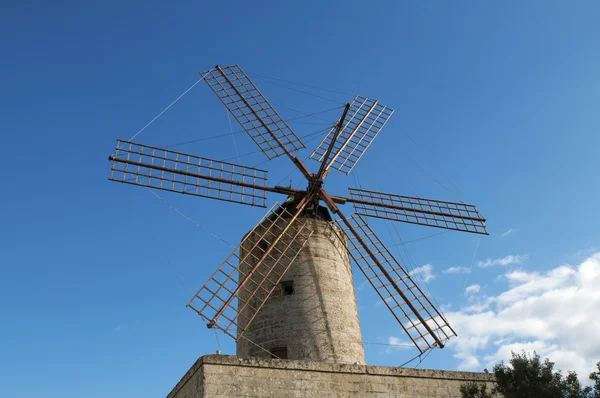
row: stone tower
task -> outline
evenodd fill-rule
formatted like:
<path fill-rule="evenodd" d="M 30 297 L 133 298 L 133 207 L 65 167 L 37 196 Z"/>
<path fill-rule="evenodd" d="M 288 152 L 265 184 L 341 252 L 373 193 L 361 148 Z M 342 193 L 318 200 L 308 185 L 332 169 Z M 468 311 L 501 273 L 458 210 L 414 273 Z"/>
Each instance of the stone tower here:
<path fill-rule="evenodd" d="M 364 352 L 351 267 L 348 253 L 345 242 L 341 241 L 334 231 L 335 227 L 326 208 L 319 206 L 317 211 L 306 212 L 297 219 L 296 223 L 305 223 L 312 233 L 283 278 L 237 343 L 236 356 L 241 357 L 276 357 L 284 359 L 305 360 L 333 363 L 365 363 Z M 245 250 L 259 250 L 270 243 L 262 241 L 254 248 L 259 235 L 260 226 L 249 235 L 248 239 L 241 249 L 243 257 Z M 248 293 L 240 291 L 240 300 L 248 301 Z M 293 205 L 294 201 L 287 201 L 281 206 L 286 207 Z M 280 240 L 279 244 L 289 244 Z M 255 314 L 245 312 L 246 316 Z M 301 244 L 293 242 L 297 247 Z"/>

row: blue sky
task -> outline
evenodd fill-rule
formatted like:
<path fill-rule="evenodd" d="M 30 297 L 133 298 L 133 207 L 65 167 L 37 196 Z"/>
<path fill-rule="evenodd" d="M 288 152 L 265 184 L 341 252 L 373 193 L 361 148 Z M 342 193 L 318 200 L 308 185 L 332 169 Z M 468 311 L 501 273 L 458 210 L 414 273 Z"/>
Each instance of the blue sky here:
<path fill-rule="evenodd" d="M 425 227 L 379 222 L 371 223 L 382 238 L 408 266 L 420 268 L 436 301 L 457 324 L 459 336 L 453 346 L 432 353 L 420 367 L 478 370 L 507 355 L 511 348 L 536 348 L 565 368 L 591 371 L 591 362 L 600 358 L 600 344 L 596 335 L 581 335 L 577 325 L 596 325 L 598 317 L 597 294 L 593 284 L 600 274 L 598 201 L 600 71 L 600 7 L 593 1 L 467 2 L 326 2 L 180 3 L 119 1 L 88 4 L 67 1 L 50 4 L 36 1 L 4 3 L 0 23 L 1 62 L 0 137 L 4 163 L 0 216 L 0 367 L 2 396 L 119 397 L 165 396 L 197 357 L 219 349 L 214 335 L 185 304 L 190 296 L 230 252 L 232 247 L 182 217 L 145 189 L 108 182 L 108 158 L 118 137 L 128 139 L 198 79 L 198 73 L 217 64 L 239 63 L 247 72 L 378 99 L 396 113 L 356 167 L 355 177 L 332 172 L 327 182 L 330 192 L 343 195 L 349 185 L 403 194 L 474 202 L 488 221 L 489 237 L 451 232 L 406 244 L 411 261 L 398 241 L 396 231 L 406 242 L 439 232 Z M 226 111 L 203 82 L 138 136 L 138 141 L 153 145 L 170 145 L 230 133 Z M 234 246 L 265 210 L 158 191 L 169 204 L 212 233 Z M 412 349 L 382 345 L 407 340 L 368 286 L 357 290 L 368 363 L 396 366 L 416 355 Z M 349 100 L 352 96 L 256 77 L 255 82 L 285 118 L 332 109 Z M 181 151 L 227 160 L 257 149 L 245 134 L 235 134 L 235 144 L 231 136 L 174 147 Z M 285 158 L 265 164 L 271 182 L 302 182 Z M 300 137 L 323 129 L 323 120 L 307 118 L 291 125 Z M 255 165 L 266 160 L 259 152 L 240 158 L 242 164 Z M 588 308 L 569 321 L 555 309 L 563 306 L 568 315 L 575 308 Z M 224 353 L 233 353 L 233 342 L 218 336 Z M 332 110 L 320 116 L 332 123 L 339 114 Z"/>

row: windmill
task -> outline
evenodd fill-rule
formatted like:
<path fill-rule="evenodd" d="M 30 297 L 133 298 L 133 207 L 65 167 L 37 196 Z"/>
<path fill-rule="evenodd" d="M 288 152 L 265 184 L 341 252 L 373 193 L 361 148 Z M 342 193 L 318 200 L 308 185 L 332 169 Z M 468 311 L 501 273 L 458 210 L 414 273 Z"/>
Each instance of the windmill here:
<path fill-rule="evenodd" d="M 266 208 L 267 193 L 283 194 L 288 197 L 282 205 L 275 203 L 189 302 L 188 306 L 206 320 L 209 328 L 219 328 L 240 343 L 253 327 L 253 322 L 273 297 L 278 286 L 284 296 L 294 287 L 285 285 L 286 274 L 299 260 L 306 245 L 319 233 L 314 225 L 302 220 L 318 220 L 329 229 L 329 236 L 338 241 L 334 246 L 347 251 L 339 258 L 351 257 L 355 265 L 360 269 L 412 342 L 421 353 L 435 347 L 443 348 L 448 340 L 457 335 L 446 319 L 417 285 L 406 268 L 398 262 L 363 218 L 372 217 L 478 234 L 487 234 L 484 220 L 474 205 L 393 194 L 349 187 L 349 197 L 329 195 L 322 184 L 332 168 L 348 175 L 394 112 L 376 100 L 358 96 L 344 108 L 341 116 L 310 156 L 320 164 L 314 174 L 292 153 L 306 147 L 238 65 L 214 68 L 202 74 L 204 80 L 269 160 L 286 155 L 308 181 L 305 189 L 268 185 L 266 170 L 173 151 L 129 141 L 117 140 L 116 152 L 108 158 L 112 163 L 110 180 L 135 185 Z M 348 218 L 340 211 L 340 205 L 353 204 L 355 214 Z M 338 218 L 333 223 L 325 207 Z"/>

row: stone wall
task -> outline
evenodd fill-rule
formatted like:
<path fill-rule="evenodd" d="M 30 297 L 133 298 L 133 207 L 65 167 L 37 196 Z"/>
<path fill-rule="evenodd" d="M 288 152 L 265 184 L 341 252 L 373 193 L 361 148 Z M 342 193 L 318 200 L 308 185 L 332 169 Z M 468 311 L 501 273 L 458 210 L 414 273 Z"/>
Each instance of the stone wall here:
<path fill-rule="evenodd" d="M 431 370 L 329 363 L 305 361 L 250 358 L 220 355 L 209 355 L 200 357 L 197 361 L 170 393 L 167 398 L 234 397 L 293 397 L 322 398 L 345 397 L 391 397 L 460 398 L 459 388 L 460 384 L 470 381 L 484 382 L 493 388 L 493 375 L 483 373 Z"/>

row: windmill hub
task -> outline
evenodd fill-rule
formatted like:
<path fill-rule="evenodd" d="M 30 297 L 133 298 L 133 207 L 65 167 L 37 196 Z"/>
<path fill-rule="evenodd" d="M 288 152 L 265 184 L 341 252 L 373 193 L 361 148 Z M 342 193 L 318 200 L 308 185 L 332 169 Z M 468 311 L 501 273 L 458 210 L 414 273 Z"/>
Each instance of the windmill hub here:
<path fill-rule="evenodd" d="M 322 187 L 323 181 L 316 180 L 316 177 L 313 173 L 308 183 L 308 187 L 307 188 L 306 193 L 309 193 L 318 190 Z"/>
<path fill-rule="evenodd" d="M 320 205 L 318 201 L 317 201 L 306 208 L 299 216 L 299 218 L 309 218 L 331 222 L 333 220 L 329 211 L 327 207 Z M 302 199 L 295 196 L 290 196 L 281 206 L 289 211 L 295 209 L 298 205 L 301 200 Z"/>

